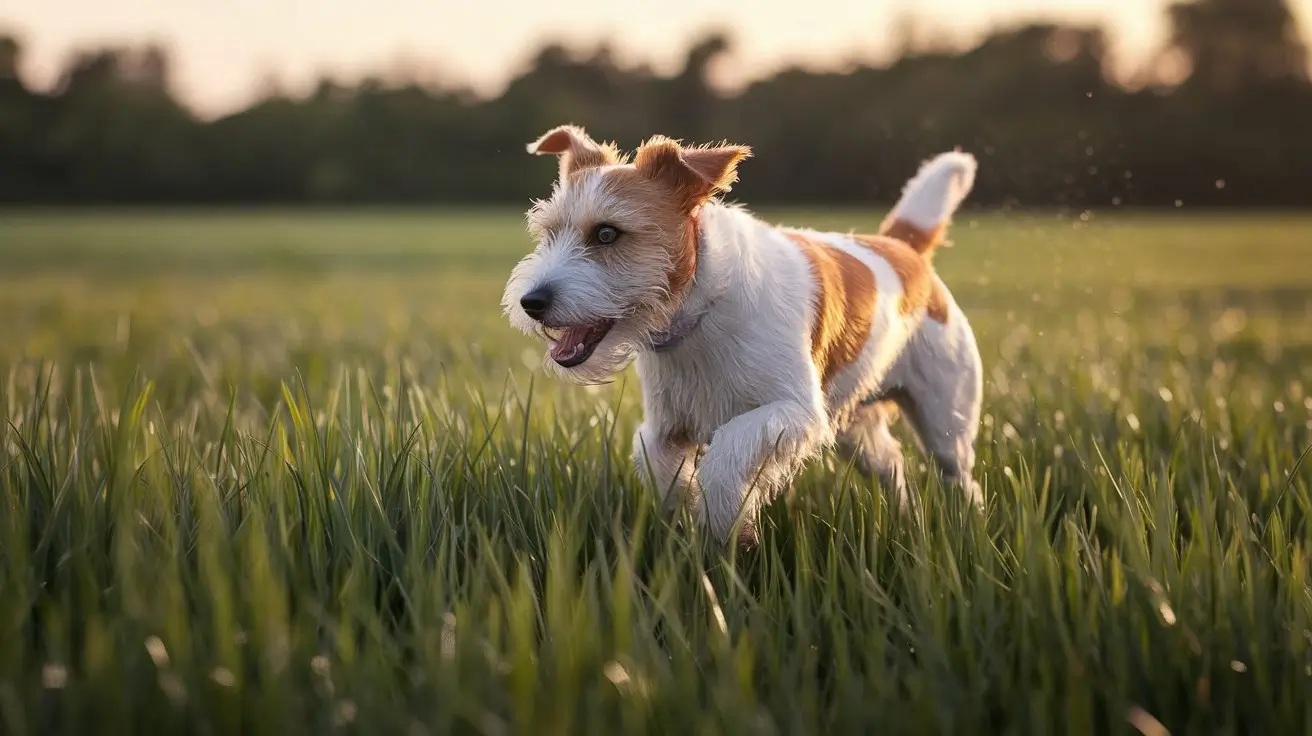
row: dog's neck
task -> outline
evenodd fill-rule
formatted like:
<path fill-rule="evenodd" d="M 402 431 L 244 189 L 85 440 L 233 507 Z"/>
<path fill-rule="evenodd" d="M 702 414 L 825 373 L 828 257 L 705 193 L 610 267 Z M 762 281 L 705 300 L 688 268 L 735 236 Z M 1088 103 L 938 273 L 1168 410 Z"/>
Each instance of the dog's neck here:
<path fill-rule="evenodd" d="M 676 314 L 667 330 L 654 333 L 651 346 L 652 351 L 656 353 L 665 353 L 677 348 L 699 325 L 706 312 L 691 314 L 681 308 Z"/>
<path fill-rule="evenodd" d="M 656 353 L 665 353 L 675 349 L 698 328 L 703 318 L 708 312 L 713 299 L 706 298 L 700 293 L 698 280 L 703 274 L 707 245 L 702 226 L 702 221 L 706 206 L 701 206 L 691 214 L 689 223 L 690 235 L 694 242 L 694 263 L 693 276 L 679 307 L 672 318 L 666 330 L 657 332 L 652 335 L 651 350 Z"/>

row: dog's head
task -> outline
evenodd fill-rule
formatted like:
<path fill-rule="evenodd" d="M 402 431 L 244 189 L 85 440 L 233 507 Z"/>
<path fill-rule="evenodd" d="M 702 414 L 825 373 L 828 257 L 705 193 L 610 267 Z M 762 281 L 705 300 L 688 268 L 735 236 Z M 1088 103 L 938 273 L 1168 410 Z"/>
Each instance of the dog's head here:
<path fill-rule="evenodd" d="M 566 125 L 552 129 L 527 147 L 530 153 L 559 155 L 559 174 L 549 199 L 536 201 L 527 214 L 527 226 L 536 243 L 535 249 L 514 267 L 501 303 L 512 325 L 527 334 L 540 336 L 549 344 L 545 364 L 559 374 L 579 382 L 598 382 L 623 368 L 654 332 L 666 328 L 690 287 L 697 265 L 697 213 L 706 200 L 730 188 L 739 162 L 750 155 L 749 147 L 732 145 L 689 147 L 659 135 L 641 144 L 630 161 L 611 144 L 599 144 L 578 126 Z"/>

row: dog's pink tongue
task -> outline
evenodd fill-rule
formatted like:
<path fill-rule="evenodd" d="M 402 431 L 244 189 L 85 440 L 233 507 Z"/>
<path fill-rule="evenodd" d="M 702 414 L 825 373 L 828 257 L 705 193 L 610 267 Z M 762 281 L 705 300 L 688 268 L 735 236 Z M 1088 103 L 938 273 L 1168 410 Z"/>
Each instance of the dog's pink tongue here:
<path fill-rule="evenodd" d="M 584 341 L 589 331 L 589 327 L 572 327 L 566 329 L 560 338 L 551 349 L 551 357 L 558 361 L 568 361 L 578 356 L 585 348 Z"/>

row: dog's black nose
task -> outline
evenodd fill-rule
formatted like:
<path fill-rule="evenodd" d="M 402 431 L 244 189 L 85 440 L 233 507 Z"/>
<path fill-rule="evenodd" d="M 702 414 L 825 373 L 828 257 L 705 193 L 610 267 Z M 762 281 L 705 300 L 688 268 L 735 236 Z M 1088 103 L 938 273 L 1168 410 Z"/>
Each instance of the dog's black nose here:
<path fill-rule="evenodd" d="M 534 320 L 541 321 L 550 307 L 552 298 L 552 290 L 547 287 L 538 287 L 522 297 L 520 301 L 522 307 L 527 315 Z"/>

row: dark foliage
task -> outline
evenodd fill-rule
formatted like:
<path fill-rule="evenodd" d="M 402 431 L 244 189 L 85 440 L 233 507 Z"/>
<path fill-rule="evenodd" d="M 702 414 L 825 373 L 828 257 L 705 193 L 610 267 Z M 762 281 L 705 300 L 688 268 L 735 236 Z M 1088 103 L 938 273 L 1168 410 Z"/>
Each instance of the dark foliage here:
<path fill-rule="evenodd" d="M 1173 32 L 1166 51 L 1194 72 L 1171 86 L 1149 83 L 1131 90 L 1110 81 L 1102 31 L 1040 24 L 1000 30 L 964 53 L 917 49 L 912 43 L 891 66 L 831 74 L 789 69 L 729 97 L 708 84 L 708 70 L 718 56 L 732 52 L 729 37 L 713 34 L 693 44 L 680 71 L 669 77 L 617 64 L 605 46 L 583 59 L 557 44 L 546 47 L 497 99 L 480 99 L 462 92 L 372 80 L 347 88 L 326 80 L 303 100 L 272 94 L 248 109 L 215 121 L 197 120 L 168 93 L 168 59 L 158 51 L 103 50 L 76 56 L 56 89 L 41 93 L 26 88 L 18 76 L 20 44 L 0 37 L 0 202 L 287 203 L 520 201 L 542 194 L 556 168 L 525 153 L 524 144 L 555 124 L 572 121 L 628 148 L 655 132 L 696 141 L 731 139 L 756 149 L 733 195 L 752 202 L 891 202 L 910 171 L 933 152 L 959 146 L 980 156 L 983 168 L 971 204 L 1087 208 L 1122 206 L 1305 206 L 1312 203 L 1312 137 L 1305 132 L 1312 113 L 1306 50 L 1282 1 L 1200 0 L 1170 7 Z"/>

